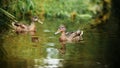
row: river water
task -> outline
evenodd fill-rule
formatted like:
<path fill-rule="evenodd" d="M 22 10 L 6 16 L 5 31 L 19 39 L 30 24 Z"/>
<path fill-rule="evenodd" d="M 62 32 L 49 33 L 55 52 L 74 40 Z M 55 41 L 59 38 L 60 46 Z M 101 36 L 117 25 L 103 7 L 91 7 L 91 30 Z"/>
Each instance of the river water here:
<path fill-rule="evenodd" d="M 108 62 L 109 59 L 105 59 L 110 56 L 109 55 L 110 48 L 108 48 L 110 44 L 111 40 L 116 40 L 117 36 L 115 33 L 108 32 L 103 29 L 97 30 L 99 29 L 83 29 L 84 33 L 83 37 L 84 39 L 85 40 L 78 42 L 80 43 L 67 43 L 66 46 L 66 50 L 62 50 L 65 52 L 64 54 L 58 49 L 62 47 L 61 46 L 58 39 L 60 35 L 61 34 L 55 35 L 53 34 L 56 32 L 59 25 L 62 24 L 61 21 L 48 21 L 50 20 L 46 21 L 45 20 L 44 24 L 37 24 L 37 31 L 36 36 L 39 37 L 39 42 L 32 42 L 31 40 L 31 36 L 28 34 L 22 34 L 18 35 L 12 32 L 11 32 L 7 35 L 3 37 L 4 41 L 3 42 L 4 56 L 4 60 L 0 62 L 1 67 L 0 68 L 109 68 L 111 65 L 112 64 Z M 68 31 L 77 30 L 77 29 L 80 24 L 76 24 L 72 23 L 68 23 L 64 24 L 67 26 Z M 73 24 L 75 25 L 72 25 Z"/>

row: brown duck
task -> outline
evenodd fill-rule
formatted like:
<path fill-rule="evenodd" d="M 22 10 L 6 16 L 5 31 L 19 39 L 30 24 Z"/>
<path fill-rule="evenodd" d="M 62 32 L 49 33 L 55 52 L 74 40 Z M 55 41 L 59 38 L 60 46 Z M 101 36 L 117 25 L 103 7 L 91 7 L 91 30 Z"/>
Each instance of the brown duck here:
<path fill-rule="evenodd" d="M 38 19 L 39 18 L 35 16 L 31 18 L 31 24 L 29 25 L 23 24 L 16 21 L 17 22 L 12 22 L 12 25 L 14 30 L 17 34 L 24 33 L 30 32 L 29 33 L 31 34 L 29 35 L 34 35 L 34 34 L 36 31 L 36 27 L 35 22 L 38 22 L 42 24 L 44 23 L 42 22 Z"/>
<path fill-rule="evenodd" d="M 83 31 L 82 30 L 78 30 L 74 32 L 66 32 L 66 27 L 64 25 L 60 25 L 56 33 L 55 31 L 55 34 L 61 33 L 61 35 L 59 39 L 60 42 L 78 42 L 82 40 L 83 40 L 83 36 L 82 38 L 83 34 Z"/>
<path fill-rule="evenodd" d="M 64 25 L 60 25 L 56 33 L 55 31 L 55 34 L 61 33 L 60 37 L 59 38 L 60 43 L 62 47 L 59 49 L 60 53 L 65 54 L 66 50 L 66 43 L 79 42 L 84 39 L 83 38 L 82 35 L 83 37 L 83 31 L 79 30 L 78 30 L 74 32 L 66 32 L 66 27 Z"/>

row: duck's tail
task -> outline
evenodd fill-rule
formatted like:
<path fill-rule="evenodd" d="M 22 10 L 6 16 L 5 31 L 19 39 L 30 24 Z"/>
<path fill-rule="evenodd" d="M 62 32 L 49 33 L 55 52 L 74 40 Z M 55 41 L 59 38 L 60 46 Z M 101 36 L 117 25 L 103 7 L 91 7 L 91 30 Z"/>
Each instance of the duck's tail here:
<path fill-rule="evenodd" d="M 83 32 L 84 34 L 83 30 L 78 30 L 77 29 L 76 34 L 79 35 L 79 39 L 82 40 L 83 40 Z"/>
<path fill-rule="evenodd" d="M 14 24 L 16 23 L 14 22 L 12 22 L 12 26 L 15 26 Z"/>
<path fill-rule="evenodd" d="M 12 26 L 19 26 L 18 21 L 14 21 L 13 23 L 12 21 Z"/>
<path fill-rule="evenodd" d="M 77 30 L 76 33 L 77 35 L 82 36 L 83 34 L 83 30 Z"/>
<path fill-rule="evenodd" d="M 84 32 L 82 30 L 80 33 L 80 36 L 82 36 Z"/>
<path fill-rule="evenodd" d="M 83 40 L 83 32 L 84 34 L 83 29 L 80 34 L 80 40 Z"/>

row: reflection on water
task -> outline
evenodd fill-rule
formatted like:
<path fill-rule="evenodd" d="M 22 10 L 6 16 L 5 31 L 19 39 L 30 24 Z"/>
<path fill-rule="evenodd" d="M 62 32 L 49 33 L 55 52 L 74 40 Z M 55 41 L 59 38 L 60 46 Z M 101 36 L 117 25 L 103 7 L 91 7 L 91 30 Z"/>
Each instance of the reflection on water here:
<path fill-rule="evenodd" d="M 47 65 L 43 67 L 47 68 L 57 68 L 62 67 L 62 59 L 46 59 L 45 58 L 44 63 Z"/>
<path fill-rule="evenodd" d="M 55 58 L 55 57 L 58 53 L 57 49 L 52 48 L 48 48 L 47 49 L 46 48 L 47 54 L 46 58 L 51 59 L 51 58 Z"/>
<path fill-rule="evenodd" d="M 46 57 L 45 57 L 41 59 L 34 59 L 35 64 L 34 67 L 37 68 L 35 67 L 40 68 L 58 68 L 63 66 L 62 63 L 63 59 L 60 59 L 56 57 L 58 55 L 58 51 L 54 48 L 47 48 L 46 50 L 47 54 Z M 43 64 L 38 64 L 39 62 Z"/>
<path fill-rule="evenodd" d="M 61 48 L 61 46 L 58 40 L 58 39 L 60 35 L 54 35 L 55 29 L 55 27 L 46 27 L 50 25 L 50 24 L 46 22 L 46 24 L 42 25 L 38 25 L 37 28 L 41 28 L 41 29 L 37 31 L 36 35 L 39 37 L 40 41 L 35 43 L 31 42 L 31 37 L 28 35 L 16 35 L 14 34 L 9 36 L 5 36 L 4 39 L 3 48 L 6 53 L 5 54 L 6 58 L 0 62 L 0 68 L 109 68 L 110 65 L 109 62 L 107 62 L 106 58 L 108 50 L 107 46 L 108 47 L 110 43 L 110 40 L 108 39 L 116 39 L 117 35 L 113 33 L 112 32 L 111 37 L 107 36 L 111 34 L 108 32 L 95 30 L 89 29 L 84 30 L 84 36 L 83 34 L 84 41 L 77 43 L 70 43 L 66 44 L 66 50 L 62 49 L 62 50 L 58 48 Z M 64 54 L 62 53 L 65 52 Z M 53 25 L 55 25 L 54 23 Z M 75 29 L 74 27 L 73 29 Z"/>
<path fill-rule="evenodd" d="M 62 63 L 63 59 L 47 59 L 39 60 L 41 59 L 36 59 L 34 60 L 35 64 L 34 67 L 37 68 L 58 68 L 62 67 Z M 40 64 L 36 64 L 40 62 L 41 62 L 43 63 L 39 65 Z"/>

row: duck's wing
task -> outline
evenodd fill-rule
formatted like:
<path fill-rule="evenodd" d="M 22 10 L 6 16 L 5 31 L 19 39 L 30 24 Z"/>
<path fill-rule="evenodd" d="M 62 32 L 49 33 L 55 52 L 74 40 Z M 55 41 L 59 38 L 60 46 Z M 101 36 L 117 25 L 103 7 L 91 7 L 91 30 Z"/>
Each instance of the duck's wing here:
<path fill-rule="evenodd" d="M 66 36 L 68 37 L 71 36 L 72 33 L 75 33 L 73 32 L 66 32 Z"/>
<path fill-rule="evenodd" d="M 71 34 L 73 36 L 73 38 L 77 37 L 81 37 L 83 35 L 83 31 L 82 30 L 78 30 Z"/>
<path fill-rule="evenodd" d="M 76 35 L 74 35 L 73 39 L 79 40 L 77 41 L 83 40 L 82 34 L 83 36 L 83 30 L 79 31 L 81 30 L 77 31 L 76 30 Z"/>

